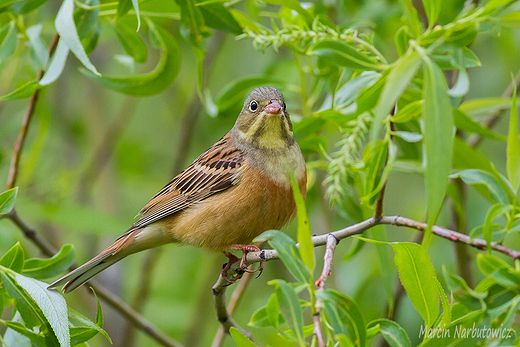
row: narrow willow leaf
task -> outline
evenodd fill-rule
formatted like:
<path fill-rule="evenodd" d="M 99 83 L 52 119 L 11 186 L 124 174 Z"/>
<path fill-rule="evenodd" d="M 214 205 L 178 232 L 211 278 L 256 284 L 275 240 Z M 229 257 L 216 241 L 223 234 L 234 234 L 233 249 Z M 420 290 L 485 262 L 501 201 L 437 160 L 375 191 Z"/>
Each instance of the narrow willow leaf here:
<path fill-rule="evenodd" d="M 436 319 L 439 314 L 439 292 L 436 281 L 435 271 L 425 248 L 420 245 L 413 243 L 404 242 L 400 243 L 393 243 L 391 244 L 394 249 L 395 255 L 395 262 L 398 269 L 400 280 L 412 303 L 423 319 L 427 328 L 431 328 Z"/>
<path fill-rule="evenodd" d="M 500 184 L 495 176 L 485 171 L 471 169 L 467 170 L 460 171 L 454 174 L 450 175 L 451 178 L 459 177 L 467 184 L 474 186 L 477 191 L 486 198 L 493 203 L 508 204 L 508 198 L 506 193 Z M 486 190 L 482 190 L 482 188 L 486 188 Z"/>
<path fill-rule="evenodd" d="M 256 347 L 258 346 L 254 343 L 245 335 L 236 328 L 231 326 L 230 330 L 230 334 L 234 341 L 237 347 Z"/>
<path fill-rule="evenodd" d="M 31 81 L 21 86 L 12 92 L 0 97 L 0 101 L 4 100 L 21 99 L 29 97 L 33 95 L 35 91 L 39 88 L 38 82 L 36 81 Z"/>
<path fill-rule="evenodd" d="M 498 218 L 509 213 L 513 209 L 513 205 L 503 205 L 496 203 L 489 208 L 486 215 L 484 223 L 482 227 L 483 236 L 487 243 L 487 248 L 490 255 L 492 251 L 491 245 L 494 227 L 493 226 L 493 221 Z"/>
<path fill-rule="evenodd" d="M 359 69 L 377 70 L 384 68 L 384 65 L 379 64 L 376 60 L 351 46 L 339 40 L 329 40 L 321 40 L 309 48 L 309 54 L 324 57 L 338 65 L 348 67 Z"/>
<path fill-rule="evenodd" d="M 478 151 L 474 148 L 470 146 L 463 140 L 458 137 L 454 137 L 453 160 L 453 169 L 459 170 L 476 169 L 491 173 L 493 172 L 492 166 L 488 160 Z"/>
<path fill-rule="evenodd" d="M 6 346 L 21 347 L 32 347 L 31 342 L 35 345 L 39 347 L 46 347 L 47 345 L 45 337 L 30 330 L 20 322 L 10 321 L 1 322 L 9 327 L 4 336 Z M 16 337 L 13 333 L 21 334 L 17 336 Z M 25 338 L 29 339 L 27 345 Z M 20 340 L 20 335 L 23 336 Z"/>
<path fill-rule="evenodd" d="M 255 238 L 254 242 L 262 242 L 269 241 L 269 243 L 279 254 L 281 260 L 294 277 L 301 283 L 309 283 L 311 280 L 311 275 L 308 268 L 302 259 L 294 241 L 289 236 L 282 232 L 275 230 L 270 230 Z"/>
<path fill-rule="evenodd" d="M 385 82 L 375 109 L 374 111 L 375 117 L 371 130 L 370 137 L 370 142 L 375 143 L 379 136 L 380 131 L 383 125 L 383 121 L 392 109 L 399 98 L 411 81 L 420 65 L 421 60 L 418 53 L 414 51 L 409 51 L 406 55 L 398 59 L 391 68 Z"/>
<path fill-rule="evenodd" d="M 233 16 L 230 11 L 223 3 L 219 2 L 210 2 L 200 6 L 198 6 L 204 18 L 204 22 L 211 28 L 219 30 L 233 34 L 238 35 L 242 33 L 242 27 L 236 20 Z"/>
<path fill-rule="evenodd" d="M 442 286 L 438 280 L 436 278 L 436 283 L 440 294 L 443 311 L 442 315 L 441 324 L 440 326 L 443 328 L 448 328 L 451 323 L 452 318 L 451 307 L 447 297 Z"/>
<path fill-rule="evenodd" d="M 67 316 L 67 306 L 65 300 L 62 295 L 55 291 L 47 290 L 48 284 L 15 273 L 16 282 L 27 291 L 27 292 L 38 305 L 42 311 L 53 330 L 62 347 L 66 347 L 70 346 L 70 338 L 68 321 Z"/>
<path fill-rule="evenodd" d="M 332 327 L 335 334 L 344 334 L 354 346 L 365 346 L 366 338 L 366 333 L 365 324 L 358 305 L 354 300 L 343 294 L 335 290 L 327 289 L 325 291 L 316 293 L 318 298 L 322 300 L 327 321 Z"/>
<path fill-rule="evenodd" d="M 448 95 L 455 98 L 464 96 L 465 95 L 469 92 L 470 84 L 469 76 L 465 68 L 461 68 L 457 71 L 459 71 L 457 80 L 455 84 L 452 88 L 447 91 Z"/>
<path fill-rule="evenodd" d="M 490 277 L 494 280 L 501 285 L 505 287 L 516 288 L 520 285 L 520 273 L 513 268 L 508 264 L 502 260 L 490 254 L 486 253 L 477 253 L 477 264 L 480 270 L 486 275 Z"/>
<path fill-rule="evenodd" d="M 12 271 L 20 273 L 23 269 L 24 266 L 25 254 L 19 242 L 18 242 L 10 249 L 4 254 L 0 260 L 0 265 L 12 270 Z"/>
<path fill-rule="evenodd" d="M 414 37 L 418 37 L 421 33 L 422 30 L 419 17 L 417 11 L 412 3 L 412 0 L 400 0 L 400 2 L 404 11 L 404 16 L 408 22 L 408 24 L 414 36 Z"/>
<path fill-rule="evenodd" d="M 85 52 L 83 45 L 82 45 L 75 25 L 73 16 L 74 4 L 73 0 L 64 0 L 64 1 L 56 17 L 55 24 L 56 29 L 60 36 L 60 41 L 63 40 L 67 46 L 81 62 L 86 68 L 96 75 L 101 76 L 89 59 Z"/>
<path fill-rule="evenodd" d="M 195 0 L 176 0 L 181 9 L 181 20 L 183 24 L 192 29 L 192 34 L 194 38 L 196 43 L 201 42 L 203 34 L 207 29 L 205 26 L 204 19 L 199 7 L 196 6 Z"/>
<path fill-rule="evenodd" d="M 157 94 L 165 90 L 176 78 L 180 68 L 181 52 L 175 40 L 167 31 L 160 27 L 155 27 L 150 21 L 150 33 L 162 51 L 161 58 L 155 69 L 151 73 L 128 77 L 97 76 L 83 69 L 80 71 L 88 77 L 110 89 L 126 94 L 136 96 L 149 96 Z"/>
<path fill-rule="evenodd" d="M 140 16 L 138 0 L 132 0 L 132 4 L 135 12 L 136 14 L 137 20 L 138 22 L 136 31 L 139 31 L 141 23 Z"/>
<path fill-rule="evenodd" d="M 0 63 L 1 63 L 15 52 L 17 44 L 17 34 L 14 21 L 11 21 L 2 28 L 0 30 L 0 39 L 3 38 L 0 42 Z"/>
<path fill-rule="evenodd" d="M 75 253 L 74 247 L 71 245 L 64 245 L 59 252 L 52 257 L 43 259 L 34 258 L 26 260 L 24 264 L 24 268 L 22 274 L 31 278 L 40 279 L 50 278 L 60 274 L 69 268 L 74 259 Z"/>
<path fill-rule="evenodd" d="M 440 11 L 441 13 L 442 1 L 440 0 L 423 0 L 423 3 L 424 7 L 428 20 L 428 27 L 431 28 L 435 25 L 439 17 Z"/>
<path fill-rule="evenodd" d="M 147 59 L 147 50 L 146 46 L 136 32 L 118 21 L 115 21 L 114 28 L 119 39 L 126 53 L 132 57 L 137 63 L 144 63 Z"/>
<path fill-rule="evenodd" d="M 15 187 L 15 188 L 10 189 L 0 194 L 0 215 L 6 214 L 7 213 L 11 211 L 14 206 L 15 201 L 17 196 L 18 188 L 19 187 Z"/>
<path fill-rule="evenodd" d="M 447 94 L 447 86 L 445 78 L 441 70 L 432 60 L 427 57 L 423 57 L 424 61 L 424 79 L 423 94 L 425 99 L 423 109 L 424 131 L 424 144 L 426 155 L 426 166 L 425 179 L 427 203 L 428 208 L 427 217 L 428 228 L 425 232 L 423 244 L 427 246 L 431 240 L 431 226 L 434 225 L 443 203 L 451 167 L 453 147 L 453 133 L 454 124 L 452 110 L 449 97 Z"/>
<path fill-rule="evenodd" d="M 403 56 L 405 54 L 408 47 L 409 40 L 412 38 L 411 34 L 410 34 L 408 26 L 404 25 L 400 28 L 399 28 L 395 35 L 394 41 L 398 52 L 399 56 Z"/>
<path fill-rule="evenodd" d="M 2 271 L 1 273 L 2 284 L 7 290 L 10 296 L 16 300 L 16 308 L 20 314 L 26 326 L 30 328 L 46 324 L 46 319 L 41 309 L 28 293 L 20 286 L 19 286 L 14 278 L 14 274 Z"/>
<path fill-rule="evenodd" d="M 20 0 L 12 2 L 8 0 L 7 3 L 10 5 L 4 6 L 0 6 L 0 13 L 6 11 L 21 15 L 29 13 L 33 11 L 42 5 L 46 3 L 47 0 Z"/>
<path fill-rule="evenodd" d="M 295 0 L 266 0 L 265 2 L 272 4 L 278 5 L 282 6 L 287 7 L 295 11 L 303 17 L 303 18 L 309 26 L 311 25 L 314 19 L 314 17 L 306 10 L 302 7 L 299 1 Z"/>
<path fill-rule="evenodd" d="M 387 297 L 388 313 L 392 316 L 395 306 L 394 295 L 393 291 L 394 275 L 394 270 L 391 266 L 391 261 L 389 257 L 389 253 L 388 246 L 384 244 L 376 243 L 375 246 L 378 256 L 381 274 L 383 283 Z M 374 238 L 381 241 L 387 241 L 387 238 L 385 226 L 381 225 L 373 227 L 370 231 Z M 356 240 L 362 244 L 366 243 Z"/>
<path fill-rule="evenodd" d="M 93 338 L 98 332 L 94 329 L 86 327 L 70 327 L 70 346 L 75 346 L 79 344 L 83 343 Z"/>
<path fill-rule="evenodd" d="M 404 123 L 416 118 L 423 113 L 422 111 L 424 100 L 418 100 L 407 104 L 398 111 L 392 118 L 392 122 L 397 123 Z"/>
<path fill-rule="evenodd" d="M 314 268 L 315 263 L 314 248 L 312 241 L 312 234 L 306 209 L 304 200 L 299 188 L 298 183 L 295 178 L 293 173 L 287 165 L 287 168 L 289 172 L 294 199 L 297 207 L 297 215 L 298 223 L 297 238 L 300 245 L 300 253 L 303 260 L 311 273 Z"/>
<path fill-rule="evenodd" d="M 377 326 L 378 328 L 378 333 L 382 334 L 384 338 L 391 347 L 410 347 L 412 346 L 409 338 L 406 332 L 400 325 L 393 321 L 386 319 L 377 319 L 367 324 L 367 330 Z"/>
<path fill-rule="evenodd" d="M 39 83 L 42 87 L 43 86 L 53 83 L 61 74 L 63 71 L 67 57 L 69 52 L 69 48 L 64 40 L 60 39 L 57 46 L 56 50 L 45 73 L 43 77 Z"/>
<path fill-rule="evenodd" d="M 45 68 L 47 65 L 49 59 L 49 55 L 48 50 L 44 42 L 41 37 L 42 24 L 37 24 L 39 25 L 34 25 L 26 29 L 26 34 L 29 39 L 28 44 L 31 48 L 35 58 L 41 68 Z"/>
<path fill-rule="evenodd" d="M 271 280 L 267 284 L 275 286 L 275 290 L 278 296 L 278 299 L 281 305 L 282 306 L 288 309 L 291 315 L 292 323 L 291 328 L 300 346 L 305 346 L 303 331 L 304 329 L 304 325 L 302 309 L 300 305 L 300 301 L 296 292 L 288 283 L 282 280 Z"/>
<path fill-rule="evenodd" d="M 507 142 L 507 146 L 506 169 L 508 178 L 511 183 L 515 195 L 517 194 L 520 186 L 520 142 L 518 118 L 518 112 L 516 100 L 516 84 L 514 80 L 512 81 L 515 86 L 512 98 L 512 103 L 510 117 L 509 129 Z"/>
<path fill-rule="evenodd" d="M 480 135 L 486 138 L 499 141 L 505 141 L 506 139 L 503 135 L 496 134 L 487 128 L 484 127 L 470 117 L 463 111 L 459 108 L 454 108 L 454 123 L 457 128 L 471 133 L 475 133 Z"/>

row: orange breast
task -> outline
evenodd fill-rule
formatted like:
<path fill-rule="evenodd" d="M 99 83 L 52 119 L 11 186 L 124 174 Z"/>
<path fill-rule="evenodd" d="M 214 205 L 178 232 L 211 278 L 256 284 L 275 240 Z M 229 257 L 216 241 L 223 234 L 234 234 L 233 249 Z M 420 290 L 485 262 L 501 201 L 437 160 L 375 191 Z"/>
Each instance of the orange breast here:
<path fill-rule="evenodd" d="M 254 238 L 267 230 L 281 228 L 296 216 L 296 208 L 292 190 L 282 187 L 267 179 L 255 168 L 248 167 L 237 185 L 222 192 L 216 194 L 178 213 L 157 222 L 167 232 L 178 242 L 195 246 L 220 250 L 224 249 L 231 244 L 250 244 Z M 306 174 L 299 183 L 300 189 L 305 199 L 306 193 Z"/>

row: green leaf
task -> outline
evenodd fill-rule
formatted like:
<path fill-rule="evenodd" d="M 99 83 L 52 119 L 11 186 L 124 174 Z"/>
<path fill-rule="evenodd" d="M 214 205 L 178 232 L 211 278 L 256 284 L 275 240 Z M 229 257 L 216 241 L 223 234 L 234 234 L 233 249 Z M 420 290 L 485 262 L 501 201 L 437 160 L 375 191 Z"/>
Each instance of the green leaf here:
<path fill-rule="evenodd" d="M 513 78 L 514 91 L 512 98 L 512 102 L 507 145 L 506 169 L 508 178 L 513 188 L 515 196 L 516 195 L 520 186 L 520 143 L 518 119 L 518 111 L 516 101 L 516 84 Z"/>
<path fill-rule="evenodd" d="M 161 59 L 155 69 L 151 73 L 128 77 L 97 76 L 83 69 L 80 71 L 88 77 L 110 89 L 126 94 L 136 96 L 149 96 L 157 94 L 165 90 L 175 80 L 180 68 L 180 60 L 181 52 L 175 40 L 167 31 L 160 27 L 155 27 L 151 21 L 149 22 L 150 30 L 150 34 L 162 51 Z"/>
<path fill-rule="evenodd" d="M 478 292 L 470 288 L 467 284 L 465 280 L 461 277 L 449 271 L 443 263 L 442 271 L 443 276 L 450 291 L 454 292 L 455 291 L 460 291 L 473 297 L 477 299 L 483 299 L 487 296 L 487 292 Z"/>
<path fill-rule="evenodd" d="M 117 12 L 117 18 L 119 18 L 125 15 L 131 9 L 132 5 L 132 0 L 120 0 L 118 1 Z"/>
<path fill-rule="evenodd" d="M 398 269 L 400 280 L 412 303 L 423 319 L 427 328 L 431 328 L 439 313 L 439 293 L 436 281 L 435 271 L 426 250 L 420 245 L 413 243 L 403 242 L 401 243 L 395 243 L 391 244 L 394 249 L 395 255 L 395 262 Z"/>
<path fill-rule="evenodd" d="M 7 11 L 17 14 L 23 15 L 29 13 L 46 3 L 47 0 L 26 0 L 14 1 L 7 0 L 7 6 L 0 6 L 0 13 Z"/>
<path fill-rule="evenodd" d="M 287 164 L 286 166 L 290 176 L 292 189 L 297 209 L 298 228 L 297 233 L 297 238 L 300 245 L 299 250 L 302 258 L 311 274 L 315 264 L 314 251 L 314 247 L 312 241 L 312 234 L 306 209 L 304 200 L 299 188 L 298 183 L 295 178 L 293 173 Z"/>
<path fill-rule="evenodd" d="M 146 46 L 139 36 L 136 32 L 120 22 L 116 21 L 113 27 L 116 31 L 116 33 L 126 53 L 132 57 L 137 63 L 144 63 L 147 59 L 147 50 Z"/>
<path fill-rule="evenodd" d="M 204 36 L 208 34 L 205 26 L 204 19 L 199 7 L 197 7 L 194 0 L 176 0 L 181 9 L 181 22 L 186 26 L 191 29 L 190 34 L 195 44 L 199 45 Z"/>
<path fill-rule="evenodd" d="M 62 295 L 55 291 L 47 290 L 48 284 L 17 274 L 15 274 L 16 281 L 32 298 L 40 308 L 53 330 L 62 347 L 70 346 L 70 338 L 68 321 L 67 316 L 67 305 Z"/>
<path fill-rule="evenodd" d="M 75 346 L 79 344 L 83 343 L 91 339 L 96 335 L 97 335 L 98 331 L 92 328 L 84 327 L 70 327 L 70 346 Z"/>
<path fill-rule="evenodd" d="M 518 288 L 520 285 L 520 273 L 516 271 L 508 264 L 502 260 L 490 254 L 486 253 L 477 253 L 477 264 L 480 270 L 486 275 L 494 279 L 498 283 L 505 287 Z"/>
<path fill-rule="evenodd" d="M 12 270 L 13 272 L 21 273 L 23 269 L 24 265 L 25 255 L 22 247 L 18 241 L 9 251 L 4 254 L 0 260 L 0 265 Z"/>
<path fill-rule="evenodd" d="M 453 168 L 457 170 L 476 169 L 492 173 L 493 171 L 492 167 L 489 161 L 478 151 L 474 148 L 470 146 L 463 140 L 458 137 L 454 137 L 453 160 Z"/>
<path fill-rule="evenodd" d="M 358 69 L 377 70 L 382 69 L 386 66 L 380 64 L 374 59 L 344 42 L 337 40 L 326 39 L 318 42 L 309 48 L 309 53 L 307 54 L 323 57 L 338 65 Z"/>
<path fill-rule="evenodd" d="M 447 297 L 442 286 L 438 280 L 436 278 L 436 283 L 440 294 L 443 310 L 441 322 L 441 327 L 448 327 L 451 323 L 452 318 L 451 313 L 451 307 Z"/>
<path fill-rule="evenodd" d="M 379 136 L 379 134 L 383 121 L 395 105 L 400 96 L 408 86 L 420 65 L 420 58 L 417 52 L 413 51 L 409 51 L 407 54 L 397 60 L 391 68 L 374 111 L 375 117 L 371 128 L 370 139 L 370 143 L 375 143 Z"/>
<path fill-rule="evenodd" d="M 198 6 L 203 16 L 205 24 L 212 28 L 233 34 L 238 35 L 242 33 L 242 28 L 238 22 L 235 19 L 228 8 L 224 4 L 220 2 L 207 2 L 202 5 Z"/>
<path fill-rule="evenodd" d="M 412 0 L 400 0 L 401 6 L 402 7 L 404 12 L 404 16 L 408 22 L 408 24 L 414 36 L 414 37 L 418 37 L 421 33 L 422 30 L 419 17 L 415 8 L 412 3 Z"/>
<path fill-rule="evenodd" d="M 17 44 L 17 34 L 14 21 L 13 20 L 0 29 L 0 63 L 1 63 L 15 52 Z"/>
<path fill-rule="evenodd" d="M 75 25 L 73 16 L 74 4 L 73 0 L 64 0 L 64 1 L 56 17 L 55 24 L 56 29 L 60 36 L 60 41 L 64 41 L 67 46 L 81 62 L 86 68 L 96 75 L 101 76 L 89 59 L 85 52 L 83 45 L 82 45 Z"/>
<path fill-rule="evenodd" d="M 403 56 L 405 54 L 408 47 L 409 40 L 412 38 L 412 35 L 410 34 L 409 27 L 405 25 L 402 26 L 402 27 L 397 30 L 394 40 L 399 56 Z"/>
<path fill-rule="evenodd" d="M 289 236 L 282 232 L 275 230 L 270 230 L 255 238 L 254 242 L 260 242 L 269 241 L 269 243 L 279 254 L 280 258 L 292 275 L 301 283 L 309 283 L 312 279 L 310 272 L 301 257 L 300 253 L 297 248 L 294 241 Z"/>
<path fill-rule="evenodd" d="M 245 335 L 236 328 L 235 327 L 231 327 L 230 329 L 230 333 L 237 347 L 256 347 L 258 346 L 254 343 Z"/>
<path fill-rule="evenodd" d="M 33 258 L 25 261 L 24 268 L 22 274 L 29 277 L 37 279 L 46 279 L 58 275 L 67 270 L 74 260 L 75 252 L 73 245 L 64 245 L 59 252 L 50 258 L 42 259 Z"/>
<path fill-rule="evenodd" d="M 278 297 L 278 300 L 282 306 L 288 309 L 291 315 L 291 319 L 292 323 L 291 328 L 293 332 L 296 337 L 298 342 L 301 346 L 305 345 L 304 341 L 303 328 L 304 327 L 303 316 L 302 310 L 300 305 L 300 301 L 296 292 L 288 283 L 282 280 L 271 280 L 267 284 L 275 286 L 275 291 Z"/>
<path fill-rule="evenodd" d="M 493 221 L 503 215 L 507 215 L 513 209 L 513 205 L 503 205 L 496 203 L 488 209 L 482 229 L 483 235 L 487 243 L 487 248 L 489 253 L 491 254 L 492 250 L 491 246 L 493 230 Z"/>
<path fill-rule="evenodd" d="M 424 100 L 418 100 L 407 104 L 398 111 L 392 118 L 392 122 L 397 123 L 404 123 L 416 118 L 422 114 Z"/>
<path fill-rule="evenodd" d="M 20 313 L 26 326 L 30 328 L 46 324 L 46 320 L 42 311 L 28 293 L 19 285 L 17 283 L 14 278 L 14 274 L 9 273 L 2 271 L 1 273 L 2 283 L 7 290 L 10 296 L 16 300 L 16 308 Z"/>
<path fill-rule="evenodd" d="M 65 42 L 65 41 L 60 39 L 54 54 L 52 57 L 48 68 L 47 68 L 43 77 L 39 82 L 40 85 L 43 86 L 50 84 L 56 80 L 60 76 L 63 71 L 67 57 L 69 52 L 69 48 Z"/>
<path fill-rule="evenodd" d="M 9 321 L 3 321 L 2 323 L 6 325 L 10 329 L 15 332 L 29 339 L 29 347 L 31 346 L 31 342 L 35 344 L 36 346 L 41 347 L 47 347 L 47 344 L 43 335 L 35 333 L 29 329 L 19 322 Z M 21 346 L 19 345 L 13 344 L 6 345 L 9 346 L 10 347 Z M 6 344 L 7 344 L 8 339 L 6 336 Z M 18 340 L 14 343 L 18 343 Z M 8 333 L 7 331 L 5 337 Z"/>
<path fill-rule="evenodd" d="M 507 108 L 511 106 L 511 99 L 497 98 L 480 98 L 466 101 L 461 104 L 459 108 L 470 115 L 476 115 L 481 114 L 488 115 L 498 110 Z M 518 102 L 518 99 L 515 101 Z"/>
<path fill-rule="evenodd" d="M 428 206 L 427 219 L 428 228 L 425 232 L 423 244 L 428 245 L 431 240 L 431 226 L 434 225 L 443 203 L 451 167 L 453 147 L 453 130 L 454 124 L 452 110 L 449 97 L 447 94 L 447 87 L 445 78 L 441 70 L 432 60 L 425 56 L 423 57 L 424 63 L 424 80 L 423 93 L 425 101 L 423 109 L 424 131 L 424 144 L 426 155 L 426 167 L 425 176 L 426 194 Z"/>
<path fill-rule="evenodd" d="M 325 291 L 316 293 L 317 297 L 322 300 L 326 319 L 331 326 L 335 334 L 345 334 L 355 346 L 365 346 L 366 336 L 365 324 L 359 308 L 356 302 L 352 299 L 337 291 L 330 289 L 326 289 Z"/>
<path fill-rule="evenodd" d="M 14 206 L 18 190 L 18 186 L 14 188 L 10 189 L 0 194 L 0 215 L 6 214 L 10 212 Z"/>
<path fill-rule="evenodd" d="M 265 2 L 272 4 L 278 5 L 289 8 L 295 11 L 302 16 L 306 23 L 310 26 L 314 20 L 314 17 L 306 10 L 302 7 L 299 1 L 295 0 L 266 0 Z"/>
<path fill-rule="evenodd" d="M 454 178 L 459 177 L 467 184 L 474 186 L 477 191 L 491 202 L 493 203 L 508 204 L 508 198 L 506 193 L 500 184 L 497 180 L 495 176 L 487 172 L 480 170 L 470 169 L 468 170 L 464 170 L 450 175 L 450 178 Z"/>
<path fill-rule="evenodd" d="M 101 327 L 103 326 L 102 317 L 101 307 L 100 306 L 99 301 L 96 296 L 96 298 L 98 305 L 96 317 L 96 323 L 93 322 L 79 313 L 73 309 L 69 307 L 68 310 L 68 316 L 70 320 L 75 320 L 83 324 L 85 328 L 90 329 L 96 331 L 96 334 L 100 333 L 104 335 L 111 344 L 112 342 L 107 332 Z M 78 342 L 81 338 L 86 338 L 89 333 L 83 331 L 82 334 L 76 337 Z M 73 338 L 71 333 L 71 335 L 71 341 Z"/>
<path fill-rule="evenodd" d="M 377 319 L 370 322 L 367 326 L 367 330 L 377 326 L 378 332 L 382 334 L 384 338 L 391 347 L 410 347 L 412 346 L 409 338 L 407 334 L 404 329 L 395 322 L 387 319 Z"/>
<path fill-rule="evenodd" d="M 36 81 L 31 81 L 24 84 L 13 91 L 12 92 L 0 97 L 0 101 L 6 100 L 21 99 L 29 97 L 33 95 L 35 91 L 39 88 L 38 82 Z"/>
<path fill-rule="evenodd" d="M 428 28 L 433 28 L 433 27 L 436 23 L 439 17 L 439 15 L 441 11 L 442 1 L 440 0 L 423 0 L 423 3 L 424 7 L 428 20 Z"/>
<path fill-rule="evenodd" d="M 481 136 L 489 139 L 501 141 L 505 141 L 506 139 L 504 136 L 496 134 L 487 128 L 484 127 L 477 122 L 476 122 L 463 111 L 461 109 L 455 108 L 453 113 L 454 117 L 454 123 L 457 128 L 471 133 L 475 133 L 481 135 Z"/>

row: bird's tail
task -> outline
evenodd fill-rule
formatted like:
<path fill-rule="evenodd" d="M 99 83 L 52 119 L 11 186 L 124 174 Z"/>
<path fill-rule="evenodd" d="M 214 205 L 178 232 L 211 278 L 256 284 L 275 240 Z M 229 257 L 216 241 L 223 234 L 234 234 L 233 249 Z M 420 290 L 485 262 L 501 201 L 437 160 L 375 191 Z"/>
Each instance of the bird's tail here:
<path fill-rule="evenodd" d="M 86 282 L 95 275 L 122 259 L 128 255 L 137 251 L 132 249 L 137 234 L 141 230 L 134 230 L 117 239 L 112 245 L 103 251 L 97 256 L 53 283 L 47 289 L 53 289 L 62 285 L 64 285 L 62 289 L 63 293 L 71 292 Z"/>

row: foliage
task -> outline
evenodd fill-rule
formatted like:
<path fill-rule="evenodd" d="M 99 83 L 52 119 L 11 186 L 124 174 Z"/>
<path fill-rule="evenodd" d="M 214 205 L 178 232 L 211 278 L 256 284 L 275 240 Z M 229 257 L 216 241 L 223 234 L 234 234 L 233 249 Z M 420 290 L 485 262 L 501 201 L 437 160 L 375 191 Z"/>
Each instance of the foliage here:
<path fill-rule="evenodd" d="M 263 345 L 315 345 L 314 317 L 319 317 L 327 345 L 368 346 L 383 338 L 390 346 L 443 346 L 460 343 L 494 345 L 518 343 L 516 334 L 520 279 L 519 259 L 513 265 L 492 253 L 492 244 L 517 248 L 520 229 L 520 151 L 516 88 L 499 98 L 494 93 L 509 83 L 511 69 L 518 67 L 519 0 L 462 1 L 359 0 L 300 2 L 294 0 L 238 1 L 133 1 L 65 0 L 58 6 L 45 0 L 0 0 L 0 176 L 7 176 L 12 149 L 28 101 L 24 100 L 41 92 L 20 169 L 19 187 L 0 194 L 1 272 L 0 307 L 6 309 L 1 322 L 7 327 L 2 344 L 47 346 L 80 344 L 105 331 L 99 303 L 95 323 L 68 307 L 59 293 L 46 290 L 41 280 L 50 280 L 68 269 L 75 255 L 73 246 L 64 246 L 52 259 L 25 259 L 25 254 L 34 252 L 28 244 L 16 243 L 20 233 L 6 221 L 14 205 L 25 216 L 57 244 L 73 241 L 78 246 L 78 259 L 87 260 L 108 233 L 112 238 L 124 231 L 131 217 L 166 179 L 172 148 L 179 148 L 178 157 L 192 159 L 231 127 L 246 94 L 254 87 L 271 84 L 285 94 L 294 124 L 294 134 L 308 162 L 309 192 L 306 204 L 298 200 L 298 227 L 294 232 L 301 247 L 288 234 L 270 230 L 257 239 L 276 249 L 286 269 L 268 268 L 240 313 L 242 322 L 249 320 L 255 338 Z M 202 336 L 199 345 L 207 345 L 211 334 L 200 330 L 218 322 L 198 323 L 206 315 L 208 255 L 178 248 L 158 267 L 157 294 L 150 303 L 157 325 L 176 338 Z M 421 246 L 403 232 L 397 237 L 380 226 L 352 242 L 351 249 L 339 246 L 335 254 L 336 265 L 327 289 L 317 289 L 314 280 L 320 254 L 311 244 L 312 231 L 322 233 L 370 218 L 386 189 L 384 210 L 425 220 L 428 224 Z M 449 227 L 450 216 L 455 228 L 487 243 L 487 251 L 452 250 L 451 243 L 434 238 L 431 228 L 435 223 Z M 128 272 L 118 288 L 120 294 L 141 288 L 141 280 Z M 394 277 L 404 286 L 407 304 L 394 307 Z M 254 345 L 238 329 L 230 331 L 237 346 Z M 129 269 L 136 268 L 139 257 L 123 261 Z M 396 255 L 392 263 L 388 257 L 389 244 Z M 191 145 L 175 142 L 171 139 L 187 138 Z M 111 326 L 113 334 L 123 329 Z M 492 129 L 496 117 L 499 129 Z"/>

